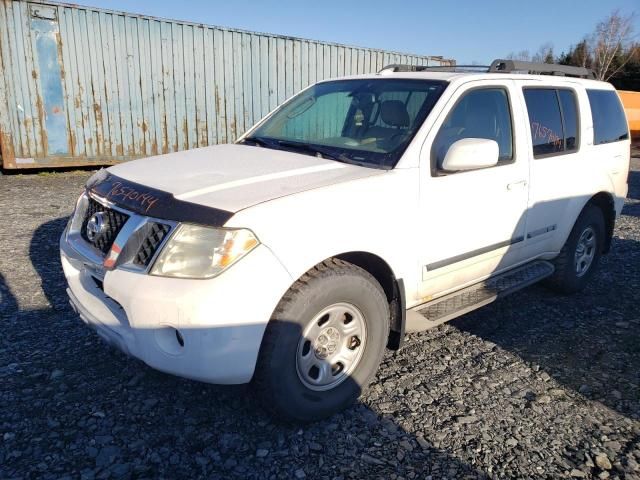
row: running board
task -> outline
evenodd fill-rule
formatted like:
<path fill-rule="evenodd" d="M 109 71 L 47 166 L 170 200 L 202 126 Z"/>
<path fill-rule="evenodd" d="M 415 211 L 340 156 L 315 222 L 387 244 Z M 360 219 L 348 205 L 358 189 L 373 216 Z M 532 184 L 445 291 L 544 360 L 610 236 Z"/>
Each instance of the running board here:
<path fill-rule="evenodd" d="M 509 294 L 531 285 L 553 274 L 555 268 L 550 262 L 538 260 L 513 269 L 499 275 L 413 308 L 407 312 L 407 331 L 419 331 L 429 329 L 488 304 Z"/>

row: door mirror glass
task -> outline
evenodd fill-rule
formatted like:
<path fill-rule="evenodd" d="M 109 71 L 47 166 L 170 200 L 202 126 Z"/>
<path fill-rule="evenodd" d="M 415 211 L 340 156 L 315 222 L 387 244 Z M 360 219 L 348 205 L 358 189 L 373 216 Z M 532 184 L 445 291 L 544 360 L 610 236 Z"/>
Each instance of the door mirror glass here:
<path fill-rule="evenodd" d="M 453 172 L 473 170 L 495 166 L 498 162 L 499 158 L 499 146 L 496 141 L 482 138 L 464 138 L 453 143 L 449 148 L 442 163 L 441 169 L 446 172 Z"/>

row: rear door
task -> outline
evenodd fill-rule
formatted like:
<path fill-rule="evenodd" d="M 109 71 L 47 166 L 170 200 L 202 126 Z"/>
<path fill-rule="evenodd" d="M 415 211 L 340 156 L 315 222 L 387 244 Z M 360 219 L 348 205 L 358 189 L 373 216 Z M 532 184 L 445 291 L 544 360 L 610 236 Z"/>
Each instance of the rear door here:
<path fill-rule="evenodd" d="M 585 89 L 579 82 L 559 81 L 556 86 L 541 86 L 539 81 L 521 81 L 529 125 L 531 166 L 530 200 L 526 238 L 526 252 L 529 257 L 558 252 L 562 247 L 585 203 L 595 194 L 602 191 L 614 193 L 617 210 L 621 209 L 627 189 L 626 181 L 629 162 L 629 133 L 620 101 L 615 91 L 611 89 Z"/>
<path fill-rule="evenodd" d="M 587 183 L 584 178 L 588 171 L 587 166 L 584 161 L 584 139 L 580 133 L 582 124 L 579 105 L 584 102 L 584 91 L 577 84 L 573 86 L 569 83 L 563 86 L 541 86 L 539 81 L 520 81 L 519 83 L 522 89 L 526 112 L 530 142 L 526 154 L 530 157 L 531 177 L 528 222 L 526 237 L 526 250 L 529 257 L 556 250 L 556 242 L 559 230 L 565 227 L 566 219 L 570 216 L 571 200 L 583 194 Z"/>

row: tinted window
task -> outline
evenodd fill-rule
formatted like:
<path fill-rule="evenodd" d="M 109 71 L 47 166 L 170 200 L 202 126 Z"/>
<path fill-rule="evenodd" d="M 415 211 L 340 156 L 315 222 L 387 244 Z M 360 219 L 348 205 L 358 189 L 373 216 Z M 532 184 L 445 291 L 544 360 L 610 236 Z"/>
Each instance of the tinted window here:
<path fill-rule="evenodd" d="M 509 102 L 506 90 L 499 88 L 489 88 L 473 90 L 463 96 L 449 114 L 439 131 L 433 145 L 433 152 L 439 169 L 449 148 L 454 142 L 466 138 L 481 138 L 495 140 L 499 146 L 499 161 L 505 163 L 513 158 L 512 126 Z"/>
<path fill-rule="evenodd" d="M 568 151 L 576 150 L 578 147 L 578 112 L 576 96 L 574 92 L 570 90 L 562 90 L 561 88 L 558 92 L 562 109 L 562 113 L 564 122 L 564 126 L 565 150 Z"/>
<path fill-rule="evenodd" d="M 564 149 L 564 142 L 562 120 L 557 94 L 555 89 L 525 89 L 524 94 L 527 107 L 533 144 L 533 150 L 534 156 L 547 155 L 562 152 Z"/>
<path fill-rule="evenodd" d="M 588 97 L 591 105 L 592 117 L 594 128 L 594 142 L 596 145 L 624 140 L 628 138 L 628 127 L 625 115 L 620 101 L 616 92 L 607 90 L 587 90 Z"/>

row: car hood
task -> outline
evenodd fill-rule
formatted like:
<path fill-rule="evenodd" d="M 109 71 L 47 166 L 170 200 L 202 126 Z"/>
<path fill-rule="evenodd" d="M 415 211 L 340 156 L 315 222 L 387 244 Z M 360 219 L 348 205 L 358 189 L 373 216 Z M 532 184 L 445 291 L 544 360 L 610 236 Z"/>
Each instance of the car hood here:
<path fill-rule="evenodd" d="M 194 203 L 231 212 L 235 212 L 256 204 L 308 190 L 356 179 L 382 174 L 384 170 L 356 166 L 306 155 L 254 146 L 230 144 L 207 147 L 147 158 L 110 167 L 109 172 L 123 179 L 170 193 L 178 200 Z"/>

